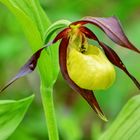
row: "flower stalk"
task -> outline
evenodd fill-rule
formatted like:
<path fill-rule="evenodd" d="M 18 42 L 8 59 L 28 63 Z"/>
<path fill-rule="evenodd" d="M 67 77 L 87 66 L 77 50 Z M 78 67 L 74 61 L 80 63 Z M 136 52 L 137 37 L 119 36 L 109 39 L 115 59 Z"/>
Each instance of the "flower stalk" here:
<path fill-rule="evenodd" d="M 54 107 L 53 98 L 53 87 L 47 88 L 46 89 L 46 85 L 42 80 L 40 89 L 41 93 L 41 97 L 44 110 L 46 120 L 46 124 L 48 129 L 49 140 L 59 140 L 58 133 L 57 125 L 56 120 Z"/>

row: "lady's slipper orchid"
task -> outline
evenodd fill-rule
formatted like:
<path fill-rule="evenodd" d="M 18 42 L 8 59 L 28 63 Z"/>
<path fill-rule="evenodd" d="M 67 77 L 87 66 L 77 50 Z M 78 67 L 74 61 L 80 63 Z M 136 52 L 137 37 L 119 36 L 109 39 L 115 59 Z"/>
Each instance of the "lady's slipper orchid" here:
<path fill-rule="evenodd" d="M 81 94 L 81 96 L 85 99 L 98 115 L 98 116 L 104 120 L 106 120 L 105 116 L 100 108 L 92 90 L 105 89 L 112 85 L 114 81 L 116 76 L 113 64 L 121 69 L 132 79 L 136 86 L 140 89 L 140 85 L 138 81 L 130 74 L 115 51 L 99 40 L 95 34 L 89 29 L 84 25 L 88 24 L 92 24 L 100 28 L 112 41 L 121 46 L 132 50 L 140 54 L 140 51 L 128 40 L 123 31 L 118 20 L 114 17 L 104 18 L 86 17 L 81 20 L 72 23 L 66 28 L 61 31 L 55 38 L 52 42 L 48 44 L 44 47 L 40 49 L 35 53 L 33 55 L 21 69 L 19 73 L 1 90 L 1 92 L 5 89 L 16 80 L 21 77 L 22 77 L 31 72 L 35 69 L 38 59 L 42 51 L 45 48 L 58 41 L 61 40 L 59 48 L 59 62 L 61 71 L 64 78 L 68 83 L 71 87 L 73 89 L 77 92 Z M 91 39 L 97 41 L 101 48 L 95 46 L 89 43 L 87 39 Z"/>

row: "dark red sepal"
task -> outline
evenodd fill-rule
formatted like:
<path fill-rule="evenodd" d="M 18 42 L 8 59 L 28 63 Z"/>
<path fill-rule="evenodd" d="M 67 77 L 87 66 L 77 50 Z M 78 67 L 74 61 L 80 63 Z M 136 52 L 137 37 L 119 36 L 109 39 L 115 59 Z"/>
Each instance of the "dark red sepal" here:
<path fill-rule="evenodd" d="M 83 89 L 76 85 L 70 78 L 67 71 L 67 64 L 66 66 L 67 59 L 66 61 L 67 55 L 67 49 L 69 41 L 69 38 L 63 38 L 60 44 L 59 49 L 59 57 L 60 69 L 62 74 L 64 78 L 68 83 L 72 89 L 81 94 L 81 95 L 88 103 L 93 109 L 102 120 L 107 121 L 107 120 L 104 114 L 100 108 L 100 107 L 94 95 L 93 91 L 89 90 Z"/>
<path fill-rule="evenodd" d="M 128 39 L 123 31 L 123 30 L 119 21 L 116 17 L 103 18 L 95 17 L 86 17 L 81 20 L 76 22 L 73 22 L 72 25 L 81 24 L 81 25 L 88 24 L 88 23 L 93 24 L 98 27 L 105 32 L 108 37 L 113 41 L 119 45 L 132 50 L 137 52 L 140 53 L 140 49 L 139 51 Z"/>

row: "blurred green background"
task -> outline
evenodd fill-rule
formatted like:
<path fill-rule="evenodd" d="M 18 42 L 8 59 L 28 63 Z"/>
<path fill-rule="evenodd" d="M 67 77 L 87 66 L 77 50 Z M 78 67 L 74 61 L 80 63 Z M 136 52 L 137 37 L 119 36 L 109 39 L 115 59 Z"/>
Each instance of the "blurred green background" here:
<path fill-rule="evenodd" d="M 100 135 L 106 130 L 115 118 L 125 103 L 133 96 L 140 93 L 139 92 L 129 77 L 116 67 L 117 76 L 116 80 L 113 86 L 108 89 L 104 91 L 96 91 L 96 96 L 99 102 L 109 121 L 106 123 L 99 119 L 94 112 L 86 102 L 79 95 L 69 88 L 65 82 L 60 73 L 54 88 L 54 99 L 56 114 L 59 130 L 61 140 L 97 140 Z M 77 0 L 73 1 L 69 0 L 40 0 L 40 3 L 52 22 L 61 19 L 67 19 L 73 21 L 77 20 L 85 16 L 101 16 L 99 17 L 117 16 L 120 20 L 123 26 L 124 31 L 128 37 L 135 46 L 140 49 L 140 0 L 122 0 L 118 1 L 110 0 L 102 1 L 104 0 Z M 29 48 L 27 40 L 24 35 L 22 31 L 21 27 L 14 16 L 7 10 L 7 8 L 0 4 L 0 75 L 0 86 L 10 79 L 19 69 L 22 65 L 29 57 L 32 53 Z M 38 74 L 35 72 L 20 80 L 15 83 L 5 91 L 3 95 L 1 95 L 0 99 L 20 99 L 34 93 L 36 97 L 24 119 L 18 128 L 8 140 L 46 140 L 47 134 L 41 100 L 40 101 L 39 86 L 39 79 Z M 140 81 L 140 56 L 136 53 L 126 49 L 117 46 L 113 43 L 98 29 L 94 27 L 91 27 L 99 37 L 113 48 L 120 56 L 130 72 Z"/>

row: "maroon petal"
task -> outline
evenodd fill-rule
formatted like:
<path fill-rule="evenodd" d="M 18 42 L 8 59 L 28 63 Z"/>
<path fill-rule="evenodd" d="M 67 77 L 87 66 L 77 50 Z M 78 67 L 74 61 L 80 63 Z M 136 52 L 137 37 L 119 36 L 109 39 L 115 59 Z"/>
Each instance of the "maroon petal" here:
<path fill-rule="evenodd" d="M 13 77 L 0 91 L 0 93 L 3 91 L 14 82 L 18 79 L 32 72 L 33 71 L 35 71 L 33 70 L 37 67 L 36 66 L 38 59 L 39 58 L 41 53 L 44 48 L 47 48 L 45 47 L 44 47 L 40 49 L 31 56 L 31 57 L 20 70 L 18 73 L 19 74 L 15 74 L 17 75 Z"/>
<path fill-rule="evenodd" d="M 119 45 L 120 45 L 126 48 L 130 49 L 139 53 L 140 53 L 140 49 L 139 51 L 128 39 L 124 33 L 122 28 L 117 18 L 115 17 L 104 18 L 94 17 L 84 17 L 86 18 L 82 18 L 84 19 L 73 23 L 72 24 L 76 25 L 74 24 L 79 24 L 83 25 L 89 23 L 93 24 L 97 26 L 104 31 L 109 38 L 113 41 Z"/>
<path fill-rule="evenodd" d="M 135 77 L 130 74 L 121 60 L 115 51 L 111 48 L 102 42 L 99 42 L 99 43 L 102 47 L 106 55 L 111 62 L 118 67 L 124 71 L 133 81 L 138 88 L 139 90 L 140 88 L 140 84 L 136 79 Z"/>
<path fill-rule="evenodd" d="M 82 26 L 81 25 L 80 30 L 83 34 L 85 34 L 86 37 L 90 39 L 92 39 L 98 41 L 99 41 L 95 34 L 89 29 L 86 27 Z"/>
<path fill-rule="evenodd" d="M 60 44 L 59 51 L 59 59 L 60 67 L 62 74 L 64 78 L 68 83 L 72 89 L 81 94 L 81 95 L 88 103 L 93 109 L 97 114 L 99 117 L 105 121 L 107 121 L 106 117 L 105 116 L 100 108 L 100 107 L 95 97 L 93 92 L 90 90 L 83 89 L 76 85 L 70 78 L 67 71 L 66 61 L 67 55 L 67 49 L 69 41 L 69 39 L 67 38 L 63 38 Z"/>
<path fill-rule="evenodd" d="M 67 36 L 69 31 L 72 29 L 68 28 L 65 28 L 65 29 L 59 32 L 53 41 L 53 43 L 54 43 L 61 39 L 62 38 Z"/>
<path fill-rule="evenodd" d="M 116 66 L 123 70 L 133 81 L 138 88 L 139 90 L 140 88 L 140 84 L 136 79 L 135 77 L 130 74 L 121 60 L 114 50 L 102 42 L 98 40 L 97 36 L 89 29 L 88 28 L 83 26 L 83 27 L 80 28 L 80 31 L 84 33 L 86 36 L 87 37 L 90 39 L 96 40 L 103 49 L 106 55 L 110 61 L 111 62 Z"/>

